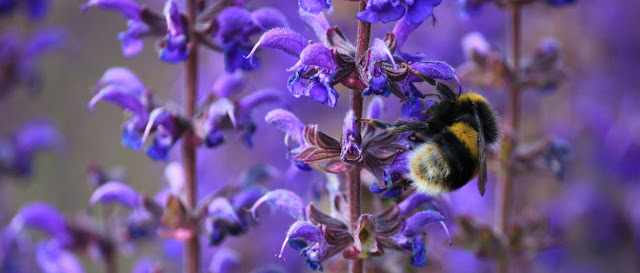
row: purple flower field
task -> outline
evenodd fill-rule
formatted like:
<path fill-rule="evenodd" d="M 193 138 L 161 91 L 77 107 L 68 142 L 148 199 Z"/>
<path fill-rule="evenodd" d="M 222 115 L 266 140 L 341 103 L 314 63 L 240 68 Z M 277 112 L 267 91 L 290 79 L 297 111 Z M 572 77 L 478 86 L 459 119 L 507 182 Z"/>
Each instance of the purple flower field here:
<path fill-rule="evenodd" d="M 635 206 L 640 197 L 640 106 L 640 79 L 636 68 L 640 61 L 640 36 L 633 25 L 640 2 L 629 0 L 300 0 L 296 1 L 254 0 L 0 0 L 0 273 L 151 273 L 444 272 L 640 272 L 640 211 Z"/>

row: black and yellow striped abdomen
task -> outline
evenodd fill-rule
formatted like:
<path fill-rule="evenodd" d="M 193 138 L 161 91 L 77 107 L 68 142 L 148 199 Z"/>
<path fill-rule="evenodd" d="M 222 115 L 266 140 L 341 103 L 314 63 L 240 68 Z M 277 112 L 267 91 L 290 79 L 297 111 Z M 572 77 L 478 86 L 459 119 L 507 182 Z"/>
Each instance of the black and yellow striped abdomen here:
<path fill-rule="evenodd" d="M 413 184 L 419 191 L 432 195 L 437 195 L 443 192 L 449 192 L 457 189 L 463 186 L 479 174 L 479 164 L 477 142 L 477 131 L 466 122 L 457 122 L 436 135 L 429 141 L 422 144 L 414 149 L 410 158 L 410 167 Z"/>

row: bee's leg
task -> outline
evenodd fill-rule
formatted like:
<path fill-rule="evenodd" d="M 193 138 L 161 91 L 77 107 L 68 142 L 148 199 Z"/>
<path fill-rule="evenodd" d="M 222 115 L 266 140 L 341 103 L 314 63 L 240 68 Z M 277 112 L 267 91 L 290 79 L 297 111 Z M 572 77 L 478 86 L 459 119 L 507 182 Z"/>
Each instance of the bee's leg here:
<path fill-rule="evenodd" d="M 414 123 L 410 122 L 400 123 L 393 125 L 381 120 L 375 119 L 360 119 L 360 121 L 366 122 L 372 126 L 378 128 L 391 132 L 398 133 L 409 131 L 422 130 L 428 128 L 427 124 L 423 122 L 416 122 Z"/>

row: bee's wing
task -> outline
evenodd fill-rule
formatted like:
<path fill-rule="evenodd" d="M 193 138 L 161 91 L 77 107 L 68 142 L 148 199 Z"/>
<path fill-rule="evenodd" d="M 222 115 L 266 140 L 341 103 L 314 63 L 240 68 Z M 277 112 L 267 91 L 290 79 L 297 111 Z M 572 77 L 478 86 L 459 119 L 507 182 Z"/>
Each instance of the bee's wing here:
<path fill-rule="evenodd" d="M 477 144 L 479 159 L 479 173 L 477 182 L 479 192 L 483 197 L 486 189 L 487 171 L 486 159 L 485 146 L 484 131 L 481 123 L 476 105 L 474 105 L 474 114 L 476 122 L 478 125 L 478 131 Z"/>

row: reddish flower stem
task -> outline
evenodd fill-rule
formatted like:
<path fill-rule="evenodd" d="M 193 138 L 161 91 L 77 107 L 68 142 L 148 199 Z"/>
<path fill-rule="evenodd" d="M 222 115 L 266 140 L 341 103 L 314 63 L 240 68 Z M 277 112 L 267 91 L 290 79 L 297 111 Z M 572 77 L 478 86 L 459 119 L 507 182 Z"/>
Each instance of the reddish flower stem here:
<path fill-rule="evenodd" d="M 188 118 L 194 117 L 197 92 L 198 62 L 198 39 L 193 30 L 197 14 L 196 12 L 197 0 L 186 0 L 186 9 L 190 32 L 189 56 L 185 63 L 185 78 L 183 96 L 183 113 Z M 187 208 L 189 212 L 193 212 L 196 206 L 197 194 L 196 167 L 196 147 L 193 141 L 193 131 L 189 130 L 185 134 L 182 140 L 182 163 L 184 170 L 184 175 L 185 183 Z M 196 273 L 200 272 L 200 247 L 197 229 L 197 221 L 192 219 L 191 224 L 194 235 L 185 242 L 184 249 L 184 272 L 189 273 Z"/>
<path fill-rule="evenodd" d="M 358 162 L 352 170 L 347 173 L 348 195 L 348 200 L 350 208 L 350 225 L 353 233 L 357 227 L 357 222 L 361 214 L 361 179 L 360 175 L 361 171 L 361 166 Z M 358 21 L 357 40 L 357 47 L 356 60 L 360 60 L 369 47 L 371 31 L 371 24 L 362 21 Z M 362 90 L 353 88 L 350 108 L 354 111 L 355 117 L 358 119 L 362 118 L 363 108 Z M 356 259 L 350 261 L 349 273 L 362 273 L 364 268 L 363 261 L 362 259 Z M 362 11 L 366 8 L 367 2 L 366 0 L 360 0 L 360 6 L 359 10 Z M 358 123 L 358 128 L 361 129 L 361 124 Z"/>
<path fill-rule="evenodd" d="M 502 149 L 502 157 L 504 173 L 497 189 L 495 215 L 495 227 L 499 234 L 505 237 L 508 226 L 508 216 L 510 205 L 509 199 L 514 178 L 513 167 L 513 154 L 516 149 L 518 132 L 521 112 L 521 88 L 519 83 L 520 73 L 521 29 L 521 6 L 516 3 L 510 6 L 510 17 L 511 47 L 513 70 L 513 78 L 510 82 L 509 86 L 507 111 L 506 112 L 506 118 L 509 126 L 503 140 Z M 509 260 L 507 251 L 504 256 L 499 259 L 498 264 L 498 272 L 508 272 L 508 268 Z"/>

